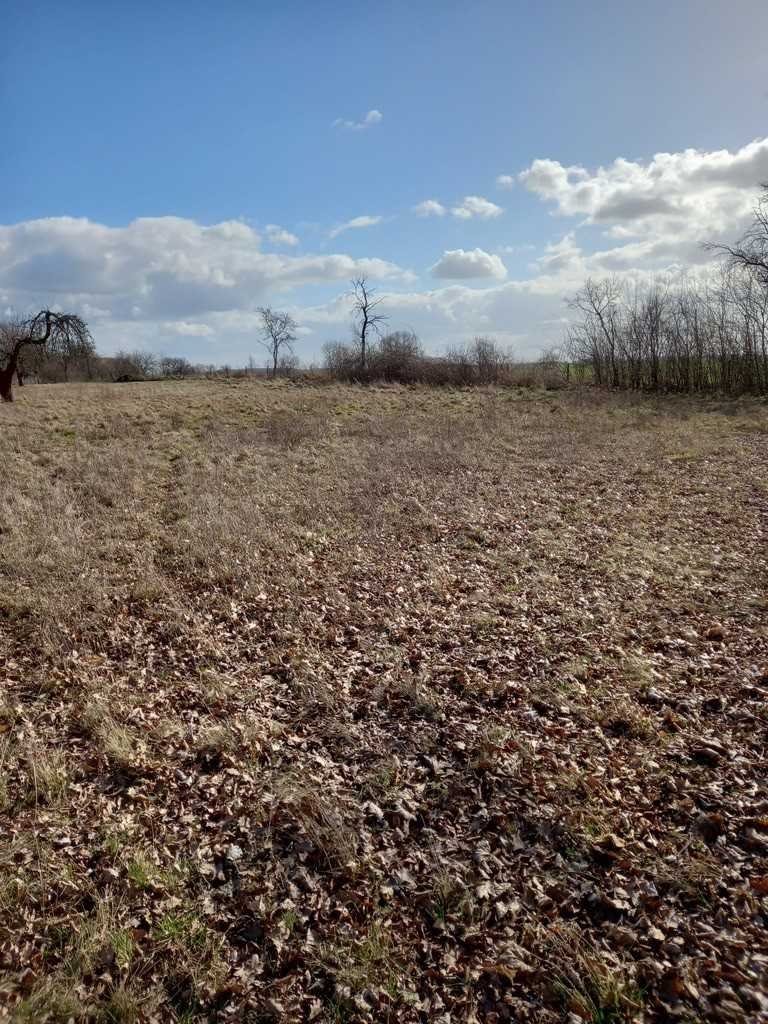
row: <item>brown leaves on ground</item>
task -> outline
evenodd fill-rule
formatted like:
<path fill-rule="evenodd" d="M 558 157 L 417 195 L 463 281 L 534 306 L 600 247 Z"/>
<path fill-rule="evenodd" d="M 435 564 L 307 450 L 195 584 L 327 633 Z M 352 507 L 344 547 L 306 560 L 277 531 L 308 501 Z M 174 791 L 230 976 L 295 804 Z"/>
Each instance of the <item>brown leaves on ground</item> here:
<path fill-rule="evenodd" d="M 3 481 L 0 617 L 4 686 L 0 711 L 0 1019 L 35 1021 L 610 1022 L 768 1019 L 766 920 L 768 901 L 768 798 L 765 791 L 768 606 L 766 559 L 768 417 L 764 406 L 592 395 L 208 382 L 25 388 L 16 405 L 0 410 L 10 464 Z"/>

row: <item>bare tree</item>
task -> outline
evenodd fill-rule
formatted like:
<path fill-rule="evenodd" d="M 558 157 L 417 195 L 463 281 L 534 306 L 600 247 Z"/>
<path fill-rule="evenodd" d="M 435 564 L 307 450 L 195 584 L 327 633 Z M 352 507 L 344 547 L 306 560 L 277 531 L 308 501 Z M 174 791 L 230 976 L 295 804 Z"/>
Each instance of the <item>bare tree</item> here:
<path fill-rule="evenodd" d="M 159 368 L 161 375 L 167 378 L 181 378 L 193 375 L 195 371 L 193 366 L 185 357 L 167 356 L 162 356 L 159 361 Z"/>
<path fill-rule="evenodd" d="M 13 401 L 12 385 L 14 376 L 17 372 L 24 347 L 36 346 L 61 360 L 69 361 L 75 357 L 91 357 L 95 351 L 88 327 L 80 317 L 73 314 L 56 313 L 49 310 L 42 310 L 32 316 L 15 322 L 11 326 L 7 336 L 7 354 L 5 367 L 0 372 L 0 397 L 5 401 Z"/>
<path fill-rule="evenodd" d="M 542 350 L 539 360 L 539 365 L 541 369 L 545 386 L 550 389 L 570 381 L 570 362 L 564 356 L 559 346 L 549 345 Z"/>
<path fill-rule="evenodd" d="M 158 360 L 157 356 L 144 350 L 135 350 L 129 353 L 129 358 L 138 370 L 139 374 L 145 377 L 150 377 L 157 373 L 158 369 Z"/>
<path fill-rule="evenodd" d="M 749 269 L 737 264 L 722 266 L 720 277 L 699 282 L 683 279 L 677 283 L 653 283 L 620 289 L 615 281 L 589 282 L 570 305 L 583 315 L 569 327 L 568 353 L 578 367 L 589 368 L 589 377 L 595 385 L 668 392 L 765 393 L 768 389 L 768 291 Z"/>
<path fill-rule="evenodd" d="M 619 355 L 618 351 L 620 304 L 622 292 L 621 284 L 616 277 L 597 281 L 589 278 L 579 292 L 567 302 L 569 307 L 580 312 L 584 319 L 571 334 L 570 341 L 572 353 L 576 359 L 587 358 L 591 362 L 596 378 L 596 383 L 619 386 Z"/>
<path fill-rule="evenodd" d="M 59 362 L 45 346 L 31 345 L 25 347 L 19 352 L 16 364 L 15 374 L 17 387 L 21 387 L 27 382 L 28 378 L 40 379 L 49 379 L 48 369 L 55 364 L 59 366 Z M 0 324 L 0 363 L 5 362 L 10 359 L 17 338 L 23 335 L 25 328 L 25 318 L 17 315 Z"/>
<path fill-rule="evenodd" d="M 269 352 L 272 362 L 272 376 L 276 378 L 279 364 L 286 359 L 287 355 L 294 356 L 292 347 L 297 337 L 298 324 L 288 312 L 274 310 L 269 307 L 259 307 L 258 312 L 262 321 L 260 344 Z"/>
<path fill-rule="evenodd" d="M 504 355 L 494 338 L 483 336 L 476 336 L 473 340 L 469 349 L 476 373 L 477 381 L 481 383 L 494 383 L 498 381 L 506 361 Z"/>
<path fill-rule="evenodd" d="M 759 197 L 753 212 L 753 222 L 738 242 L 733 246 L 711 243 L 707 243 L 704 247 L 725 257 L 729 265 L 747 270 L 762 285 L 768 287 L 768 181 L 760 185 L 762 193 Z"/>
<path fill-rule="evenodd" d="M 389 319 L 387 315 L 375 312 L 383 299 L 375 297 L 375 290 L 368 285 L 365 278 L 359 278 L 352 282 L 353 294 L 353 311 L 356 323 L 355 325 L 360 347 L 360 367 L 364 372 L 367 367 L 367 349 L 369 332 L 373 331 L 378 337 L 381 331 L 381 325 Z"/>
<path fill-rule="evenodd" d="M 18 317 L 0 324 L 0 355 L 6 360 L 10 358 L 15 342 L 15 337 L 20 331 L 21 320 Z M 21 387 L 24 383 L 24 379 L 28 372 L 23 355 L 19 354 L 16 365 L 16 371 L 17 384 Z"/>

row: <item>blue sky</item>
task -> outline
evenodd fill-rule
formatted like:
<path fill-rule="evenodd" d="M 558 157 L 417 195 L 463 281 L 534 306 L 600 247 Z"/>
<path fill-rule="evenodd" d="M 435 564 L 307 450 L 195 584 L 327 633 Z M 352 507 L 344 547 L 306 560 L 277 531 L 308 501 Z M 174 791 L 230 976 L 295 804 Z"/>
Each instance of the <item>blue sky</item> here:
<path fill-rule="evenodd" d="M 5 143 L 0 154 L 0 307 L 23 310 L 42 305 L 74 306 L 87 314 L 100 349 L 147 347 L 211 361 L 243 361 L 255 351 L 255 307 L 266 302 L 291 309 L 305 327 L 298 352 L 311 360 L 326 339 L 349 336 L 348 278 L 364 272 L 386 296 L 394 327 L 414 327 L 431 348 L 490 332 L 525 355 L 559 338 L 565 297 L 587 273 L 656 274 L 702 262 L 701 239 L 736 235 L 746 222 L 758 181 L 768 178 L 768 5 L 762 0 L 695 0 L 623 2 L 329 3 L 82 2 L 14 2 L 4 11 L 0 91 Z M 430 216 L 415 212 L 428 199 Z"/>

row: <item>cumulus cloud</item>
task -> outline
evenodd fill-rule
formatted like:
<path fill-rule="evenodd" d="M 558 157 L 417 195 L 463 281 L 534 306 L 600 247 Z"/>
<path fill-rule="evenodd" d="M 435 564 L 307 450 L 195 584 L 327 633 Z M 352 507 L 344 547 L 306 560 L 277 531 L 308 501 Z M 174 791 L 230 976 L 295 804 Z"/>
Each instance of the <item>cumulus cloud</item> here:
<path fill-rule="evenodd" d="M 268 224 L 265 229 L 266 237 L 272 244 L 293 247 L 299 245 L 299 238 L 294 234 L 290 232 L 278 225 L 272 224 Z"/>
<path fill-rule="evenodd" d="M 572 219 L 542 248 L 531 254 L 528 272 L 511 281 L 501 259 L 527 249 L 526 245 L 446 251 L 431 269 L 436 287 L 401 291 L 413 277 L 393 263 L 376 258 L 354 259 L 346 254 L 310 255 L 262 250 L 260 233 L 240 220 L 206 226 L 178 217 L 141 218 L 122 228 L 113 228 L 84 219 L 59 217 L 0 227 L 0 308 L 23 311 L 47 305 L 82 312 L 93 326 L 98 347 L 106 352 L 127 346 L 181 354 L 203 361 L 247 361 L 257 324 L 256 307 L 267 300 L 289 310 L 308 332 L 304 357 L 316 356 L 322 342 L 349 329 L 348 280 L 362 275 L 376 280 L 390 322 L 416 330 L 428 346 L 457 343 L 478 332 L 492 334 L 524 355 L 561 340 L 566 298 L 588 277 L 613 273 L 630 281 L 673 276 L 686 266 L 705 274 L 702 240 L 734 240 L 750 220 L 758 181 L 768 179 L 768 139 L 755 141 L 733 152 L 685 150 L 640 161 L 619 160 L 596 170 L 545 159 L 535 161 L 519 176 L 521 183 L 557 215 Z M 485 204 L 502 211 L 483 197 L 469 196 L 453 208 L 467 210 L 460 220 L 489 216 Z M 302 287 L 325 287 L 328 301 L 315 306 L 302 305 Z M 383 218 L 364 215 L 338 227 L 334 234 L 379 223 Z M 262 232 L 267 242 L 289 245 L 279 225 L 267 225 Z M 436 199 L 430 199 L 444 213 L 453 212 Z M 422 215 L 442 216 L 432 207 Z"/>
<path fill-rule="evenodd" d="M 515 178 L 511 175 L 507 174 L 497 175 L 496 182 L 497 187 L 504 189 L 512 189 L 515 184 Z"/>
<path fill-rule="evenodd" d="M 548 274 L 560 274 L 566 271 L 576 270 L 580 273 L 583 268 L 583 253 L 581 248 L 576 242 L 574 232 L 570 232 L 557 242 L 546 244 L 544 254 L 535 261 L 534 269 L 537 273 Z"/>
<path fill-rule="evenodd" d="M 377 225 L 383 220 L 382 216 L 365 215 L 361 215 L 339 225 L 329 232 L 329 237 L 334 238 L 346 231 L 352 229 L 360 229 Z"/>
<path fill-rule="evenodd" d="M 525 187 L 544 200 L 553 204 L 555 214 L 581 218 L 585 223 L 603 226 L 609 236 L 617 240 L 640 239 L 646 241 L 645 256 L 664 255 L 673 247 L 684 259 L 695 259 L 699 242 L 737 236 L 750 218 L 757 184 L 768 177 L 768 142 L 767 138 L 756 140 L 733 152 L 727 150 L 707 151 L 688 149 L 675 153 L 658 153 L 645 163 L 619 158 L 607 166 L 591 171 L 581 166 L 565 166 L 556 160 L 538 159 L 518 176 Z M 698 261 L 703 258 L 699 248 Z"/>
<path fill-rule="evenodd" d="M 395 264 L 376 258 L 355 259 L 344 254 L 294 256 L 261 252 L 259 233 L 239 220 L 206 226 L 178 217 L 141 218 L 116 229 L 81 218 L 59 217 L 0 227 L 0 296 L 17 310 L 56 304 L 79 310 L 91 309 L 108 310 L 114 320 L 198 323 L 202 314 L 253 307 L 261 297 L 304 285 L 347 280 L 355 276 L 409 280 L 409 275 Z"/>
<path fill-rule="evenodd" d="M 490 333 L 503 345 L 511 345 L 520 356 L 533 355 L 548 345 L 556 344 L 562 337 L 563 302 L 559 290 L 537 292 L 528 281 L 511 281 L 484 287 L 472 287 L 459 283 L 443 284 L 431 290 L 401 292 L 382 289 L 379 294 L 392 324 L 405 324 L 422 338 L 428 350 L 441 351 L 448 345 L 461 343 L 478 333 Z M 341 295 L 320 306 L 303 308 L 300 313 L 302 322 L 314 325 L 318 336 L 325 337 L 346 329 L 351 311 L 347 295 Z"/>
<path fill-rule="evenodd" d="M 503 208 L 482 197 L 476 196 L 467 196 L 451 209 L 453 216 L 459 219 L 467 220 L 472 218 L 489 219 L 497 217 L 503 213 Z M 434 216 L 443 217 L 447 212 L 447 208 L 442 203 L 435 199 L 428 199 L 416 205 L 413 209 L 417 216 L 424 217 Z"/>
<path fill-rule="evenodd" d="M 440 259 L 430 269 L 433 275 L 440 278 L 453 279 L 487 278 L 504 279 L 507 273 L 505 266 L 499 257 L 477 248 L 473 250 L 458 249 L 445 251 Z"/>
<path fill-rule="evenodd" d="M 383 115 L 378 109 L 370 109 L 361 120 L 349 120 L 338 118 L 333 122 L 333 127 L 339 127 L 348 130 L 359 131 L 380 123 L 383 119 Z"/>
<path fill-rule="evenodd" d="M 484 198 L 479 196 L 467 196 L 456 206 L 451 211 L 454 216 L 460 219 L 470 219 L 476 217 L 482 219 L 491 219 L 497 217 L 503 213 L 503 208 Z"/>
<path fill-rule="evenodd" d="M 434 216 L 441 217 L 446 214 L 446 207 L 438 201 L 434 199 L 428 199 L 416 205 L 413 209 L 417 216 L 424 217 Z"/>

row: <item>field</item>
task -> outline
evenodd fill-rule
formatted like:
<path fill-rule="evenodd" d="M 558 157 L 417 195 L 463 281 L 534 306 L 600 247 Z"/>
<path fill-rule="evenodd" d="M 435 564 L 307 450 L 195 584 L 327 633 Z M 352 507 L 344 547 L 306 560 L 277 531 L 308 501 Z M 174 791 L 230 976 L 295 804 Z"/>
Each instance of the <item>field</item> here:
<path fill-rule="evenodd" d="M 3 464 L 0 546 L 0 1021 L 556 1022 L 768 1020 L 768 795 L 765 789 L 768 671 L 768 408 L 764 402 L 647 398 L 574 391 L 425 389 L 223 380 L 25 387 L 0 412 Z"/>

